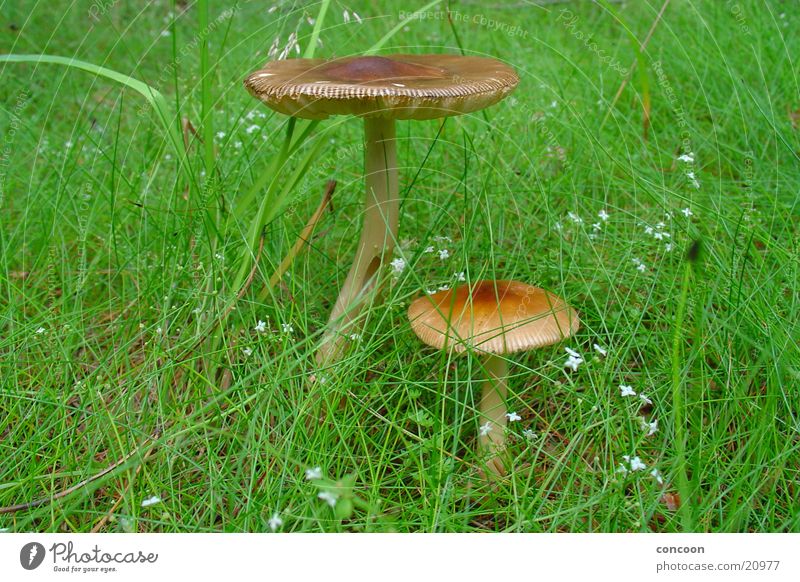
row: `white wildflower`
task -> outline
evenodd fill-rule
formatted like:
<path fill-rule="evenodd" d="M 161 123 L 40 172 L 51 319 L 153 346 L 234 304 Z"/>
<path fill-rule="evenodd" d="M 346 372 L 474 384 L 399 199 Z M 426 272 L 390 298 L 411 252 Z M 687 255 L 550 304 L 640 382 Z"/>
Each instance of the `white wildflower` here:
<path fill-rule="evenodd" d="M 246 347 L 242 350 L 245 357 L 250 357 L 253 353 L 253 352 L 252 348 L 248 347 Z"/>
<path fill-rule="evenodd" d="M 274 532 L 278 529 L 283 525 L 283 521 L 277 512 L 272 515 L 272 517 L 267 521 L 271 531 Z"/>
<path fill-rule="evenodd" d="M 141 503 L 141 507 L 145 508 L 148 507 L 161 503 L 161 498 L 157 496 L 153 496 L 143 500 Z"/>
<path fill-rule="evenodd" d="M 393 270 L 394 274 L 400 274 L 405 269 L 406 265 L 406 261 L 402 258 L 394 258 L 390 263 Z"/>
<path fill-rule="evenodd" d="M 322 468 L 318 466 L 313 468 L 305 470 L 305 480 L 317 480 L 322 478 Z"/>
<path fill-rule="evenodd" d="M 438 252 L 440 260 L 445 260 L 449 258 L 450 254 L 448 250 L 446 249 L 442 249 L 438 251 Z"/>
<path fill-rule="evenodd" d="M 593 347 L 601 356 L 605 357 L 607 354 L 607 350 L 596 343 L 592 345 L 594 346 Z"/>
<path fill-rule="evenodd" d="M 456 273 L 454 273 L 454 277 L 458 280 L 457 281 L 461 282 L 465 281 L 465 274 L 462 270 L 462 272 Z"/>
<path fill-rule="evenodd" d="M 664 482 L 662 477 L 660 473 L 657 468 L 653 468 L 650 472 L 650 474 L 656 481 L 661 486 Z"/>
<path fill-rule="evenodd" d="M 490 422 L 486 422 L 486 423 L 480 426 L 479 432 L 480 436 L 487 436 L 492 429 L 493 428 L 491 423 Z"/>
<path fill-rule="evenodd" d="M 510 412 L 505 415 L 508 419 L 509 423 L 510 422 L 520 421 L 522 419 L 520 415 L 518 413 L 514 412 Z"/>
<path fill-rule="evenodd" d="M 254 331 L 258 333 L 265 333 L 266 331 L 266 322 L 262 321 L 263 320 L 258 320 L 257 324 L 254 328 Z"/>
<path fill-rule="evenodd" d="M 693 153 L 689 152 L 688 154 L 683 154 L 677 158 L 680 161 L 687 163 L 693 163 L 694 161 Z"/>
<path fill-rule="evenodd" d="M 598 216 L 603 222 L 607 221 L 610 216 L 606 210 L 602 209 L 598 214 Z"/>
<path fill-rule="evenodd" d="M 575 213 L 573 212 L 568 212 L 568 216 L 574 223 L 579 224 L 583 223 L 583 219 Z"/>
<path fill-rule="evenodd" d="M 256 131 L 260 129 L 260 126 L 256 125 L 257 124 L 253 124 L 249 126 L 245 130 L 247 134 L 251 134 Z"/>
<path fill-rule="evenodd" d="M 331 508 L 335 507 L 338 500 L 338 495 L 334 493 L 327 491 L 323 491 L 318 494 L 318 498 L 326 502 Z"/>
<path fill-rule="evenodd" d="M 636 396 L 636 393 L 631 386 L 627 385 L 620 384 L 619 386 L 622 398 L 623 397 L 632 396 Z"/>
<path fill-rule="evenodd" d="M 294 332 L 293 325 L 289 323 L 281 323 L 282 331 L 285 334 L 291 334 Z"/>
<path fill-rule="evenodd" d="M 689 207 L 687 207 L 683 209 L 682 208 L 681 212 L 686 218 L 693 216 L 693 212 L 692 211 Z"/>
<path fill-rule="evenodd" d="M 642 392 L 639 396 L 640 400 L 645 404 L 651 405 L 652 404 L 652 400 L 643 393 Z"/>
<path fill-rule="evenodd" d="M 533 430 L 529 429 L 525 429 L 522 434 L 527 440 L 531 441 L 535 439 L 537 435 L 536 434 Z"/>

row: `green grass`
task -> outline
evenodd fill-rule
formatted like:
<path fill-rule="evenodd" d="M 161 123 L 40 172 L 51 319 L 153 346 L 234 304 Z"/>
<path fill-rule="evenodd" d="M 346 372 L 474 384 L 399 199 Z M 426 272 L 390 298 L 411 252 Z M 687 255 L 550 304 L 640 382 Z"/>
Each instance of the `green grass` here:
<path fill-rule="evenodd" d="M 356 246 L 362 205 L 361 123 L 349 118 L 293 126 L 249 97 L 240 81 L 265 61 L 273 39 L 295 32 L 306 56 L 320 4 L 281 2 L 273 13 L 261 2 L 177 4 L 75 1 L 62 15 L 44 2 L 3 2 L 0 53 L 57 55 L 100 66 L 155 88 L 165 99 L 155 110 L 135 87 L 70 67 L 0 61 L 0 507 L 48 498 L 124 459 L 123 464 L 74 492 L 34 508 L 0 515 L 0 529 L 52 531 L 267 531 L 275 511 L 284 519 L 280 531 L 610 531 L 800 531 L 800 311 L 798 81 L 798 15 L 789 2 L 673 0 L 644 51 L 638 51 L 663 2 L 515 4 L 451 2 L 452 28 L 440 13 L 399 26 L 401 17 L 424 2 L 331 2 L 318 33 L 317 57 L 360 53 L 382 41 L 379 52 L 459 52 L 493 55 L 515 66 L 522 80 L 514 95 L 479 115 L 397 125 L 403 201 L 398 254 L 409 264 L 370 313 L 361 337 L 335 369 L 316 370 L 313 353 Z M 407 303 L 425 289 L 451 283 L 463 271 L 467 280 L 512 278 L 542 286 L 563 296 L 581 314 L 582 330 L 562 345 L 510 357 L 509 406 L 523 417 L 510 425 L 509 476 L 491 486 L 481 477 L 475 449 L 480 363 L 475 355 L 451 356 L 421 346 L 406 322 Z M 266 281 L 295 242 L 331 178 L 339 181 L 332 207 L 278 286 L 266 289 Z M 262 232 L 265 242 L 252 288 L 223 318 L 250 267 Z M 186 151 L 174 139 L 185 116 L 197 130 Z M 624 77 L 611 64 L 626 68 L 639 63 L 615 107 L 610 105 Z M 586 359 L 576 372 L 564 369 L 567 346 Z M 647 470 L 621 473 L 624 455 L 638 456 Z M 335 512 L 316 496 L 323 490 L 341 495 Z M 620 383 L 648 396 L 653 405 L 620 394 Z M 319 466 L 326 479 L 308 482 L 303 471 Z M 702 249 L 690 269 L 685 256 L 696 240 Z M 357 11 L 364 23 L 343 23 L 343 10 Z M 640 418 L 659 423 L 650 437 Z M 448 260 L 424 250 L 448 248 Z M 258 320 L 265 320 L 269 333 L 254 332 Z M 644 137 L 643 103 L 651 121 Z M 141 507 L 154 494 L 162 503 Z M 676 160 L 691 150 L 693 163 Z"/>

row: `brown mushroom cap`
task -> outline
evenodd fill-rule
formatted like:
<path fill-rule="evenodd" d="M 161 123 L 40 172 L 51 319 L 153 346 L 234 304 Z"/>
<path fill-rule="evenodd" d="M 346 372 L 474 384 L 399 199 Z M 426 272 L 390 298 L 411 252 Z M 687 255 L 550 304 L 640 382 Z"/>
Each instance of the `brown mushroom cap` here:
<path fill-rule="evenodd" d="M 482 109 L 499 101 L 516 87 L 519 79 L 512 68 L 493 58 L 431 54 L 427 55 L 399 55 L 350 57 L 333 60 L 313 59 L 291 59 L 269 62 L 261 69 L 249 75 L 244 83 L 249 92 L 276 111 L 291 116 L 312 119 L 324 119 L 332 115 L 348 114 L 366 117 L 380 117 L 398 119 L 431 119 L 467 113 Z"/>
<path fill-rule="evenodd" d="M 408 314 L 412 329 L 421 340 L 428 345 L 440 349 L 446 346 L 457 352 L 462 352 L 471 346 L 481 351 L 498 354 L 506 354 L 553 344 L 573 334 L 579 327 L 578 314 L 560 298 L 542 289 L 519 282 L 503 280 L 499 281 L 484 280 L 476 283 L 471 287 L 467 285 L 421 297 L 411 303 Z"/>

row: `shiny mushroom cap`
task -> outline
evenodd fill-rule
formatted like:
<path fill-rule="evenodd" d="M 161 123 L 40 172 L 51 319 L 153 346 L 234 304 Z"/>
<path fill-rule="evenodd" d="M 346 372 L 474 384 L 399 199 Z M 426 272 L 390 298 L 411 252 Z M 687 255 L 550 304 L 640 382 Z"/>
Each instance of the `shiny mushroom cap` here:
<path fill-rule="evenodd" d="M 278 112 L 299 118 L 324 119 L 332 115 L 352 115 L 398 119 L 431 119 L 462 114 L 480 110 L 499 101 L 516 87 L 519 79 L 512 68 L 492 58 L 430 54 L 426 55 L 400 55 L 351 57 L 333 60 L 311 59 L 291 59 L 269 62 L 261 69 L 249 75 L 243 83 L 250 93 Z"/>
<path fill-rule="evenodd" d="M 418 298 L 411 303 L 408 314 L 412 329 L 421 340 L 428 345 L 440 349 L 446 346 L 457 352 L 464 352 L 470 347 L 487 353 L 506 354 L 531 349 L 555 343 L 575 333 L 579 327 L 578 314 L 560 298 L 542 289 L 519 282 L 503 280 L 499 281 L 483 280 L 469 286 L 465 285 Z"/>

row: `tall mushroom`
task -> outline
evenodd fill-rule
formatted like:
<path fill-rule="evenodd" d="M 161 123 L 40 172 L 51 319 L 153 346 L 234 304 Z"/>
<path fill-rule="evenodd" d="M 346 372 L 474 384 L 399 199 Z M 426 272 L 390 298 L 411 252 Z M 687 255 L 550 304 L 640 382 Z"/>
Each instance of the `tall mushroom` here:
<path fill-rule="evenodd" d="M 340 356 L 343 338 L 353 332 L 352 327 L 380 284 L 381 267 L 391 255 L 397 236 L 399 208 L 395 137 L 395 121 L 404 119 L 425 120 L 474 112 L 494 104 L 515 88 L 519 80 L 513 69 L 497 60 L 483 57 L 440 55 L 392 55 L 342 58 L 328 61 L 319 59 L 292 59 L 270 62 L 247 77 L 245 85 L 249 92 L 273 109 L 290 116 L 312 119 L 325 119 L 332 115 L 355 115 L 365 119 L 365 167 L 366 197 L 363 229 L 354 261 L 330 316 L 328 327 L 317 357 L 319 363 L 332 362 Z"/>
<path fill-rule="evenodd" d="M 553 344 L 575 333 L 579 326 L 578 314 L 560 298 L 540 288 L 514 281 L 481 280 L 471 286 L 466 285 L 417 298 L 410 305 L 408 315 L 413 331 L 426 344 L 435 348 L 463 352 L 472 349 L 484 354 L 483 363 L 487 376 L 482 385 L 482 393 L 479 408 L 483 426 L 479 438 L 479 452 L 494 456 L 488 460 L 489 469 L 498 474 L 505 472 L 500 456 L 505 444 L 506 408 L 508 365 L 505 355 Z"/>

